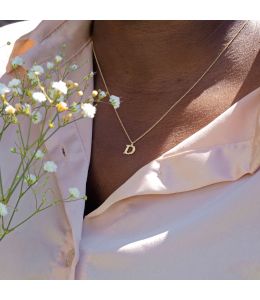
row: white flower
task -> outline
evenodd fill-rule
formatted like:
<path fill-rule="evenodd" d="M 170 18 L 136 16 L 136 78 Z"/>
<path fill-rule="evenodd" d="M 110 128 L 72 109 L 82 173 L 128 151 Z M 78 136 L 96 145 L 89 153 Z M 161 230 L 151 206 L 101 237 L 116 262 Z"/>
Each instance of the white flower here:
<path fill-rule="evenodd" d="M 46 96 L 41 92 L 34 92 L 32 95 L 33 99 L 38 102 L 41 103 L 46 101 Z"/>
<path fill-rule="evenodd" d="M 16 110 L 12 105 L 8 104 L 5 108 L 5 112 L 8 114 L 13 114 L 17 111 Z"/>
<path fill-rule="evenodd" d="M 38 65 L 33 66 L 30 70 L 29 70 L 27 74 L 28 78 L 33 82 L 31 83 L 37 83 L 37 77 L 36 75 L 40 76 L 40 75 L 44 74 L 44 70 L 42 66 Z"/>
<path fill-rule="evenodd" d="M 43 150 L 38 149 L 35 155 L 36 160 L 37 159 L 39 159 L 43 158 L 44 154 L 42 151 Z"/>
<path fill-rule="evenodd" d="M 41 75 L 44 74 L 44 68 L 42 66 L 38 65 L 34 65 L 30 70 L 30 72 L 32 72 L 37 75 Z"/>
<path fill-rule="evenodd" d="M 106 92 L 102 91 L 100 91 L 98 95 L 99 99 L 103 99 L 102 98 L 106 97 Z"/>
<path fill-rule="evenodd" d="M 109 101 L 115 109 L 119 108 L 120 106 L 120 98 L 116 96 L 112 95 L 111 95 L 109 99 Z"/>
<path fill-rule="evenodd" d="M 35 124 L 37 124 L 41 122 L 42 118 L 42 114 L 41 113 L 37 111 L 38 112 L 33 112 L 31 116 L 32 118 L 32 122 Z"/>
<path fill-rule="evenodd" d="M 13 68 L 17 68 L 18 66 L 22 66 L 24 63 L 23 59 L 21 57 L 17 56 L 12 60 L 12 64 L 11 62 Z"/>
<path fill-rule="evenodd" d="M 0 95 L 3 95 L 10 92 L 10 89 L 5 85 L 1 83 L 0 84 Z"/>
<path fill-rule="evenodd" d="M 10 88 L 19 87 L 21 84 L 21 80 L 15 78 L 13 79 L 8 83 L 8 87 Z"/>
<path fill-rule="evenodd" d="M 35 183 L 36 179 L 37 179 L 35 175 L 34 174 L 30 174 L 25 176 L 25 181 L 26 181 L 28 185 L 33 185 L 31 184 Z"/>
<path fill-rule="evenodd" d="M 57 63 L 61 62 L 63 58 L 59 55 L 56 55 L 55 58 L 55 62 Z"/>
<path fill-rule="evenodd" d="M 78 69 L 78 65 L 76 64 L 74 64 L 70 66 L 70 70 L 74 71 Z"/>
<path fill-rule="evenodd" d="M 62 93 L 63 94 L 67 94 L 67 90 L 68 90 L 66 83 L 60 80 L 59 82 L 53 82 L 52 84 L 52 88 L 53 88 L 58 91 Z"/>
<path fill-rule="evenodd" d="M 71 197 L 75 198 L 79 198 L 80 196 L 80 190 L 79 192 L 78 188 L 74 187 L 70 187 L 72 188 L 69 188 L 69 193 Z"/>
<path fill-rule="evenodd" d="M 8 213 L 7 206 L 1 202 L 0 203 L 0 216 L 3 217 L 7 215 Z"/>
<path fill-rule="evenodd" d="M 89 103 L 84 103 L 82 104 L 81 102 L 81 106 L 82 112 L 84 117 L 87 117 L 94 118 L 96 111 L 96 107 Z"/>
<path fill-rule="evenodd" d="M 51 62 L 47 62 L 47 69 L 51 70 L 52 69 L 53 69 L 55 65 L 53 65 L 55 64 Z"/>
<path fill-rule="evenodd" d="M 21 80 L 20 80 L 16 78 L 12 79 L 8 84 L 8 87 L 11 88 L 12 92 L 17 95 L 19 95 L 17 94 L 21 95 L 23 94 L 21 88 Z"/>
<path fill-rule="evenodd" d="M 48 161 L 44 163 L 44 165 L 43 169 L 47 172 L 56 172 L 57 170 L 57 165 L 52 161 Z"/>
<path fill-rule="evenodd" d="M 89 73 L 90 78 L 93 78 L 94 76 L 94 72 L 93 71 Z"/>

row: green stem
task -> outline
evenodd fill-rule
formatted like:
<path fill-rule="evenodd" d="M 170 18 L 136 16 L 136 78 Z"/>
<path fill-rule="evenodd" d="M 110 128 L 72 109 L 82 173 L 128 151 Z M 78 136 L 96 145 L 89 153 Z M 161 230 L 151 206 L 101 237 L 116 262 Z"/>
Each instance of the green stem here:
<path fill-rule="evenodd" d="M 52 203 L 43 208 L 40 207 L 44 204 L 42 203 L 41 203 L 38 209 L 35 211 L 25 219 L 13 227 L 14 228 L 8 229 L 8 233 L 13 231 L 18 227 L 22 225 L 24 223 L 30 219 L 35 215 L 38 213 L 39 213 L 55 205 L 55 204 Z M 68 201 L 62 200 L 56 201 L 56 204 L 64 202 L 76 202 L 74 201 L 85 199 L 83 198 L 78 198 L 80 199 L 66 200 Z M 1 238 L 0 240 L 1 242 Z"/>
<path fill-rule="evenodd" d="M 23 197 L 28 191 L 31 187 L 37 183 L 44 174 L 42 174 L 35 183 L 34 183 L 30 185 L 28 185 L 28 186 L 22 193 L 22 190 L 20 190 L 20 193 L 17 201 L 12 214 L 10 218 L 7 226 L 7 230 L 9 230 L 9 227 L 14 216 L 14 214 L 18 206 L 20 201 Z"/>
<path fill-rule="evenodd" d="M 24 158 L 23 155 L 13 180 L 7 196 L 7 202 L 8 202 L 12 194 L 15 190 L 18 185 L 21 181 L 22 180 L 25 173 L 28 169 L 35 156 L 37 151 L 41 146 L 42 144 L 40 143 L 39 145 L 39 139 L 36 139 L 36 140 L 27 150 L 31 149 L 34 144 L 37 143 L 38 143 L 34 152 L 32 156 L 27 163 L 27 165 L 23 172 L 20 176 L 18 180 L 17 179 L 17 177 L 19 173 L 23 163 Z M 47 111 L 49 110 L 45 109 L 44 121 L 42 125 L 40 135 L 40 139 L 42 139 L 42 133 L 44 128 L 44 124 L 46 119 Z M 17 180 L 17 182 L 15 181 Z"/>

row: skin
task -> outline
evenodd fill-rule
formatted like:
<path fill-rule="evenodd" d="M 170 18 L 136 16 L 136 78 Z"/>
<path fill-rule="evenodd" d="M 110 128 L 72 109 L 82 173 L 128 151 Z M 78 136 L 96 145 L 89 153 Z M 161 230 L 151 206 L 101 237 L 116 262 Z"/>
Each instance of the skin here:
<path fill-rule="evenodd" d="M 242 26 L 243 21 L 93 21 L 92 33 L 95 50 L 107 84 L 111 94 L 119 96 L 122 102 L 118 112 L 130 136 L 134 139 L 138 137 L 160 118 L 167 109 L 189 89 Z M 208 124 L 233 104 L 258 87 L 260 83 L 260 57 L 259 53 L 260 33 L 259 22 L 250 21 L 219 60 L 213 68 L 204 78 L 156 127 L 136 144 L 136 152 L 132 155 L 127 156 L 122 154 L 128 141 L 111 106 L 107 104 L 99 105 L 93 125 L 92 153 L 87 185 L 88 199 L 84 216 L 101 205 L 107 198 L 111 194 L 140 168 L 175 146 Z M 95 77 L 95 88 L 105 89 L 99 71 Z M 95 64 L 93 70 L 98 71 Z"/>

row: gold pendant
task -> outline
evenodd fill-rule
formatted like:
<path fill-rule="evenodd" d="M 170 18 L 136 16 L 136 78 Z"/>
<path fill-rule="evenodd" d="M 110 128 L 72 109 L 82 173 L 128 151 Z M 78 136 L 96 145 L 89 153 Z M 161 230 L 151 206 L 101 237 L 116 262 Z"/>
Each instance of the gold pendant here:
<path fill-rule="evenodd" d="M 123 154 L 129 155 L 134 153 L 135 151 L 135 146 L 132 144 L 128 144 L 130 145 L 126 145 L 125 152 L 124 150 Z"/>

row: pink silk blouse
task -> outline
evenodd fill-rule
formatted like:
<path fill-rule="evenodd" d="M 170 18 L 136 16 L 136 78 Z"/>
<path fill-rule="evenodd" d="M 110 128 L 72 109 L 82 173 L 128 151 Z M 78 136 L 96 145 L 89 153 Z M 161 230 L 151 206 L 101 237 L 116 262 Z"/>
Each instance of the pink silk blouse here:
<path fill-rule="evenodd" d="M 234 104 L 206 126 L 154 160 L 142 167 L 108 197 L 104 203 L 83 219 L 84 201 L 78 201 L 56 205 L 33 218 L 4 239 L 0 244 L 0 279 L 260 279 L 260 87 Z M 10 58 L 19 55 L 25 60 L 25 69 L 30 68 L 34 62 L 43 63 L 55 55 L 62 43 L 66 43 L 68 51 L 68 58 L 85 65 L 85 69 L 76 72 L 72 80 L 76 81 L 92 69 L 92 53 L 89 38 L 89 34 L 91 21 L 46 21 L 42 22 L 25 22 L 9 25 L 0 29 L 0 39 L 2 44 L 9 40 L 16 41 L 14 47 L 0 47 L 0 82 L 8 83 L 12 76 L 10 72 Z M 55 194 L 63 200 L 67 197 L 69 187 L 76 186 L 84 196 L 91 151 L 92 119 L 86 117 L 63 128 L 46 143 L 47 159 L 57 163 L 58 169 L 56 173 L 52 173 L 48 184 Z M 8 134 L 0 144 L 0 166 L 4 169 L 3 180 L 7 185 L 14 173 L 17 161 L 9 149 L 14 146 L 15 130 L 11 128 Z M 33 195 L 29 193 L 21 204 L 21 208 L 13 222 L 18 222 L 34 208 Z M 36 124 L 33 128 L 33 135 L 37 136 L 39 128 Z M 93 82 L 90 83 L 87 93 L 92 92 Z"/>

